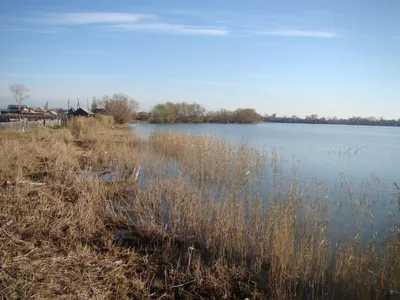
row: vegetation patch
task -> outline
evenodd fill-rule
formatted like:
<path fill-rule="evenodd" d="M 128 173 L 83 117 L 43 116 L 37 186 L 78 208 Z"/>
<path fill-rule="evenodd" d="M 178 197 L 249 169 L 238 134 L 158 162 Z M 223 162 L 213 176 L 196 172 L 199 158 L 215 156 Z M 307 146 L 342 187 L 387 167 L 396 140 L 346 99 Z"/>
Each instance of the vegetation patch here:
<path fill-rule="evenodd" d="M 67 128 L 39 130 L 35 132 L 17 133 L 5 132 L 0 134 L 0 180 L 0 294 L 6 299 L 242 299 L 393 299 L 400 296 L 400 249 L 397 223 L 389 224 L 384 245 L 377 239 L 362 241 L 362 228 L 357 236 L 345 237 L 335 245 L 330 239 L 329 208 L 317 195 L 312 199 L 304 199 L 302 191 L 295 182 L 284 188 L 279 185 L 272 186 L 273 192 L 267 197 L 257 193 L 260 183 L 274 175 L 279 168 L 277 154 L 255 150 L 244 144 L 235 145 L 220 139 L 170 133 L 155 133 L 146 141 L 140 139 L 124 126 L 118 126 L 108 117 L 93 118 L 73 118 Z M 105 181 L 100 174 L 118 172 L 125 174 L 121 180 Z"/>

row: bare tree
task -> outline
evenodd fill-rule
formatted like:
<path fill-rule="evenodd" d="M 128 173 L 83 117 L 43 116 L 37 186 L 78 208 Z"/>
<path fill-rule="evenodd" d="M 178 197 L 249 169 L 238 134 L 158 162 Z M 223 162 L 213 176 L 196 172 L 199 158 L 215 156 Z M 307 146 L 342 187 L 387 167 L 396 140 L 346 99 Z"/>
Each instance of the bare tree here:
<path fill-rule="evenodd" d="M 134 119 L 138 107 L 138 103 L 134 100 L 123 94 L 114 94 L 111 98 L 107 96 L 103 97 L 102 103 L 105 103 L 105 110 L 107 114 L 113 116 L 115 122 L 122 124 L 130 121 Z"/>
<path fill-rule="evenodd" d="M 22 84 L 12 84 L 14 85 L 10 85 L 10 91 L 11 91 L 18 106 L 19 109 L 22 103 L 25 99 L 29 98 L 29 94 L 28 94 L 30 90 L 25 86 Z"/>

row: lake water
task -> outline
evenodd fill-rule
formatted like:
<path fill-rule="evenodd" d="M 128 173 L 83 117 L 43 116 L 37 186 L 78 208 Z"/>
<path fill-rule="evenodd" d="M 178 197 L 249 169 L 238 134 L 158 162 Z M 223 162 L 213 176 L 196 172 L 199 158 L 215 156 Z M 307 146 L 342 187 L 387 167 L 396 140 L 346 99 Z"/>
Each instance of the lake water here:
<path fill-rule="evenodd" d="M 371 233 L 378 233 L 385 228 L 390 220 L 390 216 L 398 221 L 400 213 L 398 206 L 398 194 L 393 182 L 400 183 L 400 128 L 394 127 L 293 124 L 251 124 L 247 125 L 221 124 L 170 124 L 166 125 L 140 124 L 131 125 L 143 136 L 147 136 L 154 131 L 172 131 L 197 135 L 208 135 L 217 136 L 235 142 L 245 142 L 252 146 L 271 150 L 276 149 L 280 156 L 283 174 L 289 174 L 296 170 L 299 174 L 304 185 L 315 182 L 321 183 L 326 190 L 326 197 L 334 207 L 331 213 L 331 221 L 336 229 L 341 230 L 345 224 L 354 224 L 354 205 L 363 200 L 367 205 L 366 214 L 373 215 L 374 228 Z"/>

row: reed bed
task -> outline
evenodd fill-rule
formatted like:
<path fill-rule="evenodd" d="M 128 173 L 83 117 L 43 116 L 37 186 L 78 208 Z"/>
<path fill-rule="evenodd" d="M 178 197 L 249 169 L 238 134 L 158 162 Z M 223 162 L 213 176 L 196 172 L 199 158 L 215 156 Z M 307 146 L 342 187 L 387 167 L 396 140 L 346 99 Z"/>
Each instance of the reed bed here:
<path fill-rule="evenodd" d="M 279 155 L 275 152 L 269 153 L 253 149 L 243 143 L 236 145 L 213 137 L 197 136 L 168 132 L 155 132 L 150 136 L 149 141 L 155 151 L 166 158 L 180 162 L 180 186 L 166 189 L 165 194 L 168 216 L 164 223 L 173 224 L 172 233 L 183 238 L 187 236 L 202 237 L 201 245 L 215 255 L 214 260 L 225 266 L 239 265 L 250 272 L 253 279 L 266 281 L 271 297 L 295 298 L 307 296 L 314 298 L 335 297 L 346 297 L 364 299 L 378 299 L 390 296 L 399 296 L 400 271 L 399 258 L 399 219 L 392 223 L 384 236 L 386 244 L 375 236 L 362 240 L 365 224 L 374 226 L 371 206 L 360 208 L 368 214 L 357 215 L 355 221 L 358 225 L 355 239 L 342 237 L 341 242 L 332 244 L 329 218 L 330 206 L 318 192 L 307 198 L 295 180 L 286 187 L 274 180 L 270 181 L 265 179 L 279 177 Z M 189 178 L 184 178 L 189 170 L 200 170 L 197 174 L 200 184 L 188 187 L 184 186 L 184 182 L 190 182 Z M 267 195 L 260 196 L 263 185 L 272 191 Z M 203 184 L 203 178 L 212 177 L 212 184 Z M 167 163 L 161 160 L 160 164 Z"/>
<path fill-rule="evenodd" d="M 397 221 L 391 224 L 384 245 L 374 238 L 363 241 L 362 225 L 358 237 L 345 237 L 337 244 L 330 241 L 330 207 L 319 195 L 307 198 L 296 180 L 284 186 L 279 179 L 279 154 L 256 150 L 243 143 L 235 145 L 218 138 L 170 133 L 155 133 L 146 141 L 139 138 L 126 128 L 116 126 L 110 118 L 74 118 L 65 129 L 47 129 L 26 133 L 7 132 L 0 134 L 0 178 L 4 183 L 0 193 L 0 295 L 7 299 L 183 299 L 365 299 L 383 299 L 400 297 L 400 247 Z M 139 179 L 131 172 L 121 180 L 104 181 L 100 174 L 136 170 L 141 165 Z M 265 183 L 268 193 L 261 192 Z"/>

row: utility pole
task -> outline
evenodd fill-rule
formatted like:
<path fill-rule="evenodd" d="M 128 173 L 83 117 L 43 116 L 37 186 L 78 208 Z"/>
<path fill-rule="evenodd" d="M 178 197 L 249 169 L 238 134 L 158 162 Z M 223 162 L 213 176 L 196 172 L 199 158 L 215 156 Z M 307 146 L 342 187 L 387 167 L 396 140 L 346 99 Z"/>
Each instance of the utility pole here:
<path fill-rule="evenodd" d="M 68 97 L 68 112 L 70 109 L 70 99 Z"/>
<path fill-rule="evenodd" d="M 88 97 L 87 100 L 87 110 L 89 110 L 89 106 Z"/>

